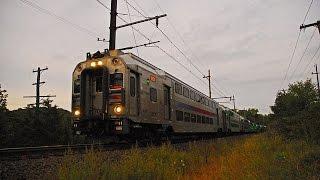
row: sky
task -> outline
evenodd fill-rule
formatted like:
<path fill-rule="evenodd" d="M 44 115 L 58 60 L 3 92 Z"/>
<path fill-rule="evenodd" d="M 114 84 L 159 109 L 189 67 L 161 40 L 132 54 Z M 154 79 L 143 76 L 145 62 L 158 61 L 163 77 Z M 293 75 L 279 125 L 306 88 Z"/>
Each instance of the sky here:
<path fill-rule="evenodd" d="M 133 26 L 146 36 L 154 41 L 161 41 L 157 44 L 177 61 L 185 66 L 187 70 L 156 47 L 144 47 L 129 51 L 133 53 L 184 81 L 190 85 L 207 94 L 208 90 L 206 82 L 202 77 L 210 69 L 212 73 L 213 83 L 213 96 L 218 97 L 235 95 L 237 109 L 258 108 L 261 113 L 269 113 L 279 89 L 286 89 L 289 83 L 310 78 L 315 82 L 315 76 L 311 75 L 314 63 L 320 64 L 319 52 L 316 54 L 320 38 L 319 31 L 313 26 L 300 32 L 300 38 L 288 72 L 287 78 L 283 82 L 299 32 L 299 27 L 303 22 L 306 13 L 311 1 L 307 0 L 226 0 L 222 1 L 214 0 L 200 0 L 196 1 L 186 0 L 127 0 L 134 8 L 127 4 L 125 0 L 118 0 L 118 7 L 119 16 L 128 22 L 144 19 L 135 9 L 139 10 L 145 16 L 150 17 L 166 13 L 168 17 L 159 19 L 159 28 L 169 37 L 170 41 L 150 22 L 143 23 Z M 6 89 L 9 95 L 8 104 L 9 109 L 22 108 L 36 100 L 23 98 L 23 96 L 35 94 L 35 87 L 31 85 L 36 81 L 36 74 L 31 72 L 38 67 L 44 68 L 48 66 L 48 71 L 44 71 L 41 75 L 42 80 L 47 82 L 41 88 L 41 95 L 57 95 L 52 104 L 70 110 L 71 102 L 71 76 L 75 66 L 80 62 L 85 60 L 86 52 L 94 52 L 108 48 L 108 42 L 98 42 L 97 37 L 109 39 L 109 11 L 95 0 L 80 1 L 76 0 L 0 0 L 0 82 L 2 89 Z M 131 28 L 118 29 L 116 47 L 121 48 L 149 42 L 143 36 Z M 320 0 L 314 0 L 304 24 L 313 23 L 320 19 Z M 106 6 L 110 7 L 110 0 L 101 0 Z M 124 24 L 122 20 L 118 18 L 117 25 Z M 230 103 L 223 104 L 232 107 Z"/>

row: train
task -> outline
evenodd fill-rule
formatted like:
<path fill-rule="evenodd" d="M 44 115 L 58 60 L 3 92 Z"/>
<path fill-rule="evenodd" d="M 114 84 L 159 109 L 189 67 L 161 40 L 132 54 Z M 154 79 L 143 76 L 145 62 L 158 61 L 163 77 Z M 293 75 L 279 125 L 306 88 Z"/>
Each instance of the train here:
<path fill-rule="evenodd" d="M 140 138 L 170 137 L 176 135 L 204 135 L 217 134 L 248 133 L 260 131 L 264 126 L 255 124 L 242 117 L 234 111 L 220 104 L 195 88 L 189 85 L 185 82 L 166 72 L 137 56 L 132 53 L 128 53 L 118 50 L 103 50 L 105 52 L 87 53 L 86 60 L 77 64 L 73 72 L 72 79 L 72 103 L 73 125 L 75 134 L 82 134 L 96 136 L 102 135 L 123 137 Z"/>

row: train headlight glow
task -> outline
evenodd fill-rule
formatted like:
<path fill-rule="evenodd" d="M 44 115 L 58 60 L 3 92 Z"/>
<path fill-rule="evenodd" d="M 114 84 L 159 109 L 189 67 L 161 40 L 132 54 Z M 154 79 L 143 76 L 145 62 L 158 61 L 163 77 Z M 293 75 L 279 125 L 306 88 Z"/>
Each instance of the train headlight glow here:
<path fill-rule="evenodd" d="M 96 62 L 91 62 L 90 66 L 91 64 L 91 67 L 96 67 Z"/>
<path fill-rule="evenodd" d="M 77 109 L 74 113 L 75 116 L 79 116 L 80 115 L 80 111 L 78 110 Z"/>
<path fill-rule="evenodd" d="M 120 105 L 116 105 L 113 110 L 114 110 L 114 113 L 117 114 L 121 114 L 123 111 L 123 107 Z"/>
<path fill-rule="evenodd" d="M 104 64 L 103 63 L 102 61 L 98 61 L 98 65 L 100 66 Z"/>

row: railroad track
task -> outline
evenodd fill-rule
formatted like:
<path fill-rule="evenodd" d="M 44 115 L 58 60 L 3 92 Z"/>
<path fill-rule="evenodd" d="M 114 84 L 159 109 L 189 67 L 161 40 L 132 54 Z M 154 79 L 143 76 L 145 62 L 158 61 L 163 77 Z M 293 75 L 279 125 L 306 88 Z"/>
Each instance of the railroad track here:
<path fill-rule="evenodd" d="M 119 142 L 100 143 L 84 144 L 59 145 L 47 146 L 28 147 L 24 147 L 6 148 L 0 149 L 0 161 L 5 161 L 25 159 L 36 159 L 49 157 L 56 156 L 62 156 L 66 154 L 66 153 L 70 154 L 75 153 L 84 153 L 88 151 L 86 150 L 93 149 L 99 149 L 107 151 L 128 149 L 137 146 L 141 148 L 149 145 L 151 141 L 140 141 L 139 143 Z M 223 136 L 221 137 L 212 137 L 203 139 L 203 138 L 199 139 L 195 138 L 183 138 L 171 140 L 170 144 L 177 144 L 186 143 L 192 141 L 202 140 L 216 138 L 225 138 L 229 136 Z M 152 145 L 158 145 L 162 143 L 157 144 Z M 166 141 L 161 141 L 164 142 Z"/>
<path fill-rule="evenodd" d="M 3 160 L 11 160 L 28 159 L 43 158 L 51 156 L 62 156 L 68 153 L 78 152 L 83 153 L 90 149 L 116 150 L 123 149 L 127 149 L 131 147 L 131 145 L 127 143 L 96 143 L 94 144 L 85 144 L 63 145 L 46 146 L 30 147 L 26 147 L 6 148 L 0 149 L 0 161 Z"/>

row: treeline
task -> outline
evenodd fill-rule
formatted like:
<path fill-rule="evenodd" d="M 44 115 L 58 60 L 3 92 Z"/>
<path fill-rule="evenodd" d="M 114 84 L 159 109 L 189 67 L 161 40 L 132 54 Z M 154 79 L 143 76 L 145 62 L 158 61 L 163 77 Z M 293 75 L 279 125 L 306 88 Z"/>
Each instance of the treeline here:
<path fill-rule="evenodd" d="M 271 120 L 269 126 L 269 128 L 272 132 L 280 134 L 285 137 L 289 140 L 300 139 L 304 140 L 310 143 L 320 144 L 320 104 L 319 95 L 317 90 L 314 84 L 309 80 L 293 83 L 295 84 L 290 84 L 288 90 L 283 90 L 277 93 L 277 95 L 274 106 L 270 107 L 274 114 L 269 115 Z"/>
<path fill-rule="evenodd" d="M 0 147 L 10 147 L 33 146 L 45 145 L 62 144 L 69 144 L 72 140 L 72 128 L 71 113 L 56 106 L 52 107 L 48 101 L 39 109 L 39 113 L 36 113 L 36 107 L 27 107 L 27 108 L 10 111 L 6 108 L 7 102 L 7 95 L 6 91 L 0 89 Z M 39 117 L 36 115 L 39 114 Z"/>

